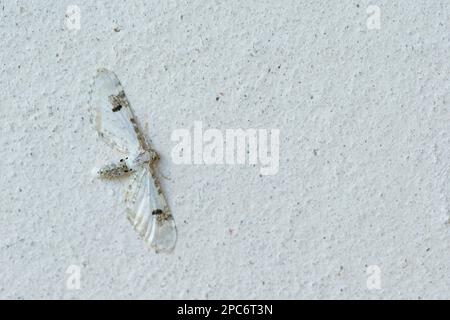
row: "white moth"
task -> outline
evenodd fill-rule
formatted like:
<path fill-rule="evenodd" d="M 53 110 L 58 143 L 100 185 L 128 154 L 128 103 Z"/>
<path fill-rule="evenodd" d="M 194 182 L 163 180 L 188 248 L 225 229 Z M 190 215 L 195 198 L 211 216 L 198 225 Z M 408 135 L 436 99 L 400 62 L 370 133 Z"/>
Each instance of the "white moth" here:
<path fill-rule="evenodd" d="M 94 81 L 91 99 L 91 106 L 94 110 L 96 130 L 101 138 L 108 144 L 126 156 L 117 163 L 104 166 L 98 172 L 100 178 L 111 179 L 131 175 L 132 181 L 125 195 L 127 217 L 141 238 L 158 252 L 169 252 L 174 249 L 177 238 L 177 233 L 174 220 L 160 187 L 155 171 L 155 164 L 159 158 L 157 154 L 148 144 L 139 126 L 120 82 L 114 73 L 105 69 L 99 69 Z"/>

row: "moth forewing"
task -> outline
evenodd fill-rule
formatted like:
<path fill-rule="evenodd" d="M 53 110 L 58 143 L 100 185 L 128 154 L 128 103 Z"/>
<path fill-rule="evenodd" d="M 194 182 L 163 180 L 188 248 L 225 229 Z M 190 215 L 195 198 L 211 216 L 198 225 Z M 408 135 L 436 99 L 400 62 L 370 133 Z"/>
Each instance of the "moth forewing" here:
<path fill-rule="evenodd" d="M 177 232 L 175 222 L 173 217 L 167 204 L 167 202 L 160 186 L 159 180 L 154 171 L 150 163 L 148 167 L 151 187 L 151 192 L 156 195 L 159 202 L 158 209 L 152 211 L 152 215 L 154 219 L 154 227 L 151 235 L 146 242 L 148 243 L 158 251 L 170 252 L 174 249 L 177 239 Z"/>
<path fill-rule="evenodd" d="M 112 147 L 124 153 L 129 154 L 135 152 L 140 146 L 140 142 L 138 136 L 142 136 L 142 133 L 137 134 L 133 121 L 135 122 L 135 118 L 129 102 L 126 96 L 123 88 L 117 76 L 112 72 L 106 69 L 99 69 L 94 80 L 91 96 L 91 104 L 95 111 L 95 123 L 96 129 L 100 137 L 108 144 Z"/>
<path fill-rule="evenodd" d="M 170 214 L 163 216 L 158 220 L 158 216 L 156 219 L 156 224 L 154 230 L 154 235 L 151 242 L 149 244 L 156 249 L 157 252 L 170 252 L 174 249 L 177 239 L 177 234 L 175 222 L 173 216 Z"/>
<path fill-rule="evenodd" d="M 127 204 L 127 218 L 141 238 L 158 252 L 171 252 L 175 246 L 177 237 L 175 223 L 159 186 L 159 183 L 149 165 L 138 172 L 134 177 L 126 193 L 125 199 Z"/>
<path fill-rule="evenodd" d="M 141 169 L 133 175 L 130 183 L 125 193 L 125 198 L 127 218 L 134 226 L 138 214 L 141 214 L 142 210 L 140 210 L 139 205 L 144 204 L 143 201 L 145 201 L 147 197 L 145 196 L 148 191 L 148 187 L 145 180 L 147 174 L 144 168 Z"/>

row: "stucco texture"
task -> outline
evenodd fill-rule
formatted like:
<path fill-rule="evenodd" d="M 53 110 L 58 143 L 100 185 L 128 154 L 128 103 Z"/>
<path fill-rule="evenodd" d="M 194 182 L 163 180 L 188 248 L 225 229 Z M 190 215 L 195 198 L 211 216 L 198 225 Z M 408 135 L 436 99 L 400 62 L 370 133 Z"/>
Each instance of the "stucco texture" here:
<path fill-rule="evenodd" d="M 36 1 L 0 0 L 0 87 L 2 95 L 0 102 L 0 298 L 9 299 L 181 299 L 232 299 L 236 298 L 287 299 L 403 299 L 450 298 L 450 232 L 449 217 L 450 109 L 450 3 L 446 0 L 392 1 L 260 1 Z M 92 121 L 89 93 L 96 70 L 102 66 L 114 71 L 120 78 L 136 114 L 161 157 L 159 168 L 161 183 L 177 223 L 179 240 L 173 254 L 156 254 L 142 242 L 126 219 L 122 196 L 128 181 L 100 181 L 90 173 L 96 165 L 119 159 L 117 153 L 98 139 Z M 179 165 L 171 160 L 173 130 L 192 127 L 197 120 L 207 128 L 280 129 L 279 172 L 271 176 L 260 175 L 258 165 Z M 379 29 L 368 26 L 369 4 L 379 7 Z M 68 20 L 67 6 L 76 5 L 80 11 L 79 30 Z M 79 268 L 79 289 L 68 285 L 73 266 Z"/>

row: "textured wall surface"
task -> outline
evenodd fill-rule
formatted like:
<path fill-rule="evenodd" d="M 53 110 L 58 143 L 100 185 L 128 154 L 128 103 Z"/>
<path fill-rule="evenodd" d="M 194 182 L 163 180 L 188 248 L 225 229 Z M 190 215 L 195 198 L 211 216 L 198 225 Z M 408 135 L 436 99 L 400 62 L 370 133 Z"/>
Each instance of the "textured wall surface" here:
<path fill-rule="evenodd" d="M 370 298 L 450 298 L 449 152 L 450 52 L 450 4 L 447 0 L 255 1 L 24 1 L 0 0 L 0 85 L 2 96 L 0 100 L 0 298 Z M 104 182 L 93 178 L 91 171 L 96 165 L 118 159 L 118 154 L 98 139 L 90 119 L 89 92 L 93 77 L 99 66 L 116 71 L 141 122 L 148 125 L 146 133 L 162 157 L 159 167 L 163 186 L 178 225 L 179 239 L 173 255 L 154 254 L 138 237 L 126 219 L 122 197 L 127 181 Z M 173 130 L 193 127 L 195 121 L 201 121 L 205 127 L 221 129 L 240 128 L 280 129 L 280 160 L 278 174 L 260 177 L 258 165 L 176 165 L 171 158 Z M 77 5 L 80 13 L 79 29 L 73 21 L 69 5 Z M 377 5 L 380 15 L 379 23 L 372 24 L 377 15 L 367 7 Z M 79 269 L 80 289 L 70 282 Z"/>

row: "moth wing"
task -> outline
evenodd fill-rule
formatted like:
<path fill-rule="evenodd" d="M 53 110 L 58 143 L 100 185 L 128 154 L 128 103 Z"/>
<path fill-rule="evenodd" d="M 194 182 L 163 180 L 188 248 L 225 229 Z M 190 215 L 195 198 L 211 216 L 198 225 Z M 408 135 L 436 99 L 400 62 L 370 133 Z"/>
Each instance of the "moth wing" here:
<path fill-rule="evenodd" d="M 152 170 L 148 167 L 144 167 L 135 175 L 126 193 L 125 200 L 127 208 L 127 217 L 134 228 L 139 235 L 149 246 L 154 248 L 158 252 L 170 252 L 174 249 L 177 239 L 177 234 L 175 222 L 157 182 Z"/>
<path fill-rule="evenodd" d="M 137 131 L 137 127 L 131 122 L 134 117 L 133 112 L 119 80 L 113 72 L 106 69 L 99 69 L 95 77 L 91 95 L 91 107 L 94 109 L 96 130 L 101 138 L 112 147 L 124 153 L 131 153 L 139 148 L 139 141 Z"/>

